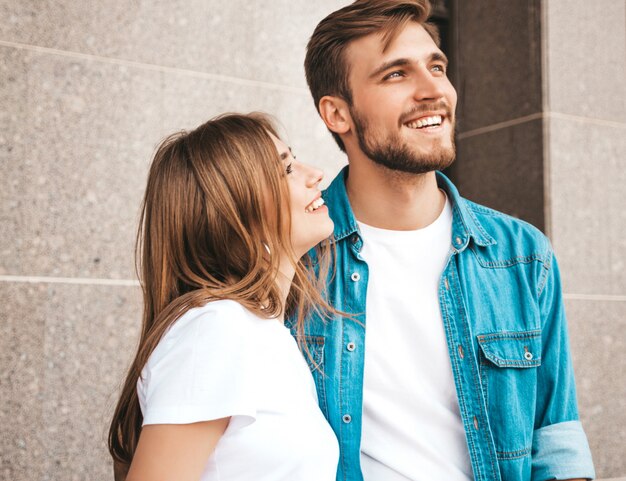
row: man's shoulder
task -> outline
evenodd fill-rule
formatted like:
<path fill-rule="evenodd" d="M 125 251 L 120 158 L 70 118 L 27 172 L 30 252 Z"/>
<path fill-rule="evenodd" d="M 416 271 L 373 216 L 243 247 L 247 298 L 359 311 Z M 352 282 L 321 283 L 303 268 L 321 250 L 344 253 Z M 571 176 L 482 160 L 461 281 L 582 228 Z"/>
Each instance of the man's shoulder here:
<path fill-rule="evenodd" d="M 499 264 L 526 262 L 536 260 L 548 263 L 552 255 L 552 247 L 550 241 L 542 231 L 528 222 L 513 216 L 463 198 L 461 200 L 469 214 L 476 220 L 475 226 L 495 241 L 490 251 Z"/>

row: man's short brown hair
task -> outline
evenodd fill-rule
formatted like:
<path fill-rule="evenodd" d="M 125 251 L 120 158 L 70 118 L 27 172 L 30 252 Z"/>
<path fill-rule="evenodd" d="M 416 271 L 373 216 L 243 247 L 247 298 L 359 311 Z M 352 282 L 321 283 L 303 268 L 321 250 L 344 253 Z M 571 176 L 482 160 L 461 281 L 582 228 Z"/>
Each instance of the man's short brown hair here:
<path fill-rule="evenodd" d="M 359 38 L 375 33 L 383 33 L 383 46 L 385 50 L 409 21 L 417 22 L 425 28 L 438 46 L 439 36 L 437 28 L 432 24 L 427 22 L 431 9 L 429 0 L 356 0 L 354 3 L 332 13 L 322 20 L 317 26 L 307 45 L 307 51 L 304 64 L 307 82 L 318 112 L 320 99 L 327 95 L 338 96 L 352 106 L 352 95 L 349 84 L 349 69 L 345 57 L 345 52 L 350 42 Z M 345 147 L 338 134 L 331 132 L 341 150 L 345 152 Z"/>

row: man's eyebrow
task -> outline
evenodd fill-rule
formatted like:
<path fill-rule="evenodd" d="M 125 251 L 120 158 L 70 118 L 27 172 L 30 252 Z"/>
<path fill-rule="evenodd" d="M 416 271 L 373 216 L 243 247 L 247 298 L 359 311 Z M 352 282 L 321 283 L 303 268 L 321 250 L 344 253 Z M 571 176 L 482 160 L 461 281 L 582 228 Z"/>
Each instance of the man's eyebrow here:
<path fill-rule="evenodd" d="M 384 63 L 375 69 L 369 76 L 371 78 L 375 77 L 379 75 L 383 72 L 389 69 L 394 67 L 405 66 L 411 63 L 410 59 L 404 58 L 399 58 Z"/>
<path fill-rule="evenodd" d="M 434 52 L 430 57 L 430 62 L 436 61 L 440 61 L 444 63 L 447 66 L 449 62 L 447 56 L 442 52 Z"/>
<path fill-rule="evenodd" d="M 398 58 L 384 63 L 378 67 L 370 74 L 369 78 L 374 78 L 382 73 L 387 70 L 395 67 L 406 66 L 412 63 L 411 59 L 405 58 Z M 449 62 L 447 56 L 442 52 L 438 51 L 432 53 L 429 58 L 428 62 L 439 61 L 447 65 Z"/>

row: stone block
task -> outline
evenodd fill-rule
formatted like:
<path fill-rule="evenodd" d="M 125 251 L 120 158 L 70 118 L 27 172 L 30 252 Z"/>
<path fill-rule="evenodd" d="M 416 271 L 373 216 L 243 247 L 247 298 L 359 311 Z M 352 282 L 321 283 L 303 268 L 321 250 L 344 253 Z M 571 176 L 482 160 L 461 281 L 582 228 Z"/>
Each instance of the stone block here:
<path fill-rule="evenodd" d="M 622 1 L 606 0 L 598 0 L 592 3 L 582 0 L 551 0 L 545 3 L 547 24 L 545 29 L 546 39 L 545 44 L 547 60 L 547 69 L 546 74 L 548 89 L 546 93 L 551 111 L 586 117 L 626 122 L 626 3 Z"/>
<path fill-rule="evenodd" d="M 279 0 L 263 5 L 243 0 L 225 2 L 218 0 L 182 0 L 126 3 L 78 2 L 70 0 L 12 2 L 0 1 L 0 40 L 4 40 L 88 54 L 211 73 L 285 85 L 305 87 L 303 68 L 304 48 L 317 22 L 330 12 L 350 2 L 331 0 L 311 2 L 304 0 Z"/>
<path fill-rule="evenodd" d="M 2 479 L 21 481 L 31 479 L 46 481 L 61 479 L 111 479 L 111 465 L 106 446 L 106 433 L 121 381 L 134 352 L 141 323 L 139 288 L 80 285 L 9 283 L 0 283 L 0 295 L 6 316 L 0 324 L 0 353 L 3 368 L 0 380 L 0 434 L 5 442 L 0 454 Z"/>
<path fill-rule="evenodd" d="M 534 225 L 540 229 L 544 229 L 543 178 L 543 132 L 541 120 L 534 120 L 509 127 L 460 139 L 457 143 L 457 159 L 450 172 L 462 195 L 476 202 L 522 219 Z"/>
<path fill-rule="evenodd" d="M 455 1 L 456 12 L 452 26 L 457 28 L 457 40 L 453 48 L 459 78 L 457 82 L 459 97 L 459 131 L 464 132 L 537 113 L 542 110 L 541 4 L 539 0 L 504 2 L 497 0 L 485 0 L 477 2 Z"/>
<path fill-rule="evenodd" d="M 146 171 L 156 145 L 166 135 L 182 128 L 192 128 L 217 114 L 227 111 L 245 112 L 258 110 L 275 113 L 285 126 L 296 151 L 328 170 L 337 170 L 341 157 L 318 117 L 307 93 L 229 82 L 180 72 L 162 72 L 96 61 L 28 52 L 2 47 L 0 53 L 15 64 L 14 81 L 7 84 L 7 110 L 12 114 L 3 133 L 3 161 L 0 167 L 3 196 L 6 200 L 0 208 L 0 222 L 13 233 L 0 239 L 0 272 L 5 274 L 121 278 L 134 278 L 133 247 L 140 202 L 145 186 Z M 14 95 L 21 87 L 25 85 L 27 95 Z"/>
<path fill-rule="evenodd" d="M 46 361 L 44 375 L 43 428 L 50 468 L 45 479 L 112 479 L 112 464 L 106 445 L 109 423 L 117 399 L 119 386 L 134 354 L 141 325 L 141 302 L 139 288 L 99 286 L 72 286 L 56 284 L 47 286 L 44 356 Z"/>
<path fill-rule="evenodd" d="M 549 196 L 548 205 L 551 212 L 551 235 L 561 268 L 566 292 L 580 294 L 626 295 L 626 192 L 623 187 L 626 183 L 626 172 L 623 167 L 624 156 L 626 152 L 626 125 L 615 126 L 574 119 L 550 118 L 549 173 Z"/>
<path fill-rule="evenodd" d="M 623 334 L 626 329 L 626 301 L 605 301 L 567 300 L 566 304 L 569 326 L 572 353 L 576 375 L 580 416 L 590 444 L 598 478 L 609 478 L 623 476 L 626 472 L 626 459 L 623 455 L 626 442 L 626 386 L 623 380 L 626 369 L 626 358 L 622 355 L 626 348 L 626 339 Z"/>
<path fill-rule="evenodd" d="M 11 480 L 42 479 L 49 465 L 46 456 L 48 448 L 42 430 L 44 429 L 43 404 L 45 400 L 45 379 L 44 374 L 46 363 L 44 352 L 45 310 L 46 286 L 0 283 L 0 300 L 4 309 L 0 323 L 0 407 L 0 437 L 3 441 L 0 453 L 0 479 Z"/>

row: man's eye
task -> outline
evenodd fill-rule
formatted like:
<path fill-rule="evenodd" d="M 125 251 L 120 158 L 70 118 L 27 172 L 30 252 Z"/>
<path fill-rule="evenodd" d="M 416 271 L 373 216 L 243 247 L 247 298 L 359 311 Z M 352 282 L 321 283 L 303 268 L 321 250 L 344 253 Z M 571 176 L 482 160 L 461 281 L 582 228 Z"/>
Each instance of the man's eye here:
<path fill-rule="evenodd" d="M 434 65 L 432 68 L 432 70 L 443 73 L 447 72 L 446 71 L 446 69 L 444 65 Z"/>
<path fill-rule="evenodd" d="M 383 80 L 387 80 L 401 77 L 405 74 L 401 71 L 395 71 L 386 75 L 383 79 Z"/>
<path fill-rule="evenodd" d="M 287 175 L 292 173 L 293 172 L 292 163 L 290 163 L 286 166 L 285 171 Z"/>

